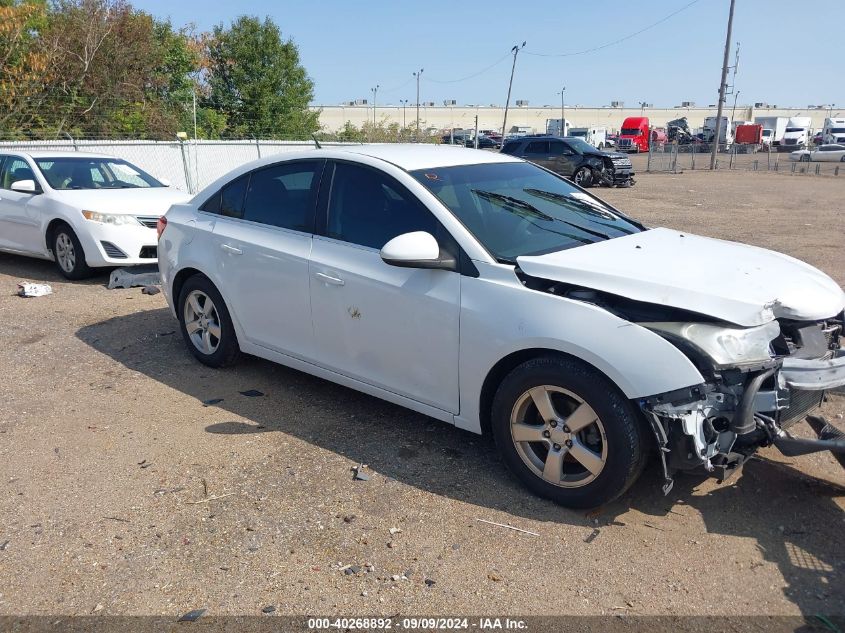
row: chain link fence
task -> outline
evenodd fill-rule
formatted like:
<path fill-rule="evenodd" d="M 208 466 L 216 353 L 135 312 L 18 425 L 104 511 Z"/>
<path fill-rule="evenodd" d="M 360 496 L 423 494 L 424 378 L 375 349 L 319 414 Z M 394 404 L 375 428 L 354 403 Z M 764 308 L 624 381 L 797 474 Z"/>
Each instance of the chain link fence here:
<path fill-rule="evenodd" d="M 264 140 L 217 141 L 213 140 L 160 141 L 68 140 L 13 142 L 0 142 L 0 155 L 5 151 L 74 151 L 104 154 L 121 158 L 141 168 L 159 179 L 167 180 L 175 188 L 191 193 L 195 193 L 229 171 L 243 164 L 260 158 L 314 147 L 314 141 L 286 141 Z M 346 144 L 323 142 L 322 146 L 338 146 Z"/>
<path fill-rule="evenodd" d="M 721 169 L 747 171 L 762 171 L 792 174 L 839 176 L 845 176 L 845 156 L 831 154 L 826 156 L 821 152 L 803 154 L 800 160 L 795 160 L 791 152 L 776 152 L 775 148 L 767 149 L 757 145 L 733 144 L 728 145 L 720 144 L 717 152 L 715 169 Z M 653 144 L 647 155 L 646 172 L 670 172 L 677 173 L 685 170 L 710 169 L 712 145 L 706 143 L 685 145 L 669 144 Z"/>

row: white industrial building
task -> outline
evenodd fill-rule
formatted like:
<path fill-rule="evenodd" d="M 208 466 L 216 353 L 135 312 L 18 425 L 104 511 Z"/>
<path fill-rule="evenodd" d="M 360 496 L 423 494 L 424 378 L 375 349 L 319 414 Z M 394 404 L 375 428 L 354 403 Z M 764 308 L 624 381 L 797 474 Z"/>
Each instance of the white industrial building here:
<path fill-rule="evenodd" d="M 612 132 L 618 131 L 624 119 L 630 116 L 648 116 L 653 127 L 665 126 L 668 121 L 682 117 L 687 117 L 690 128 L 700 127 L 706 117 L 716 115 L 716 107 L 702 107 L 689 104 L 682 106 L 665 108 L 608 106 L 599 107 L 565 106 L 565 118 L 572 127 L 603 127 Z M 416 119 L 416 108 L 414 104 L 400 105 L 377 105 L 374 112 L 372 105 L 360 101 L 353 104 L 311 107 L 320 112 L 320 123 L 324 132 L 337 132 L 348 122 L 358 126 L 374 120 L 388 124 L 397 123 L 401 126 L 413 126 Z M 497 105 L 436 105 L 430 101 L 420 105 L 419 112 L 421 128 L 444 130 L 455 128 L 473 129 L 477 115 L 479 129 L 501 130 L 505 107 Z M 787 108 L 739 106 L 734 111 L 730 104 L 725 109 L 725 115 L 737 120 L 753 121 L 755 116 L 810 116 L 813 130 L 822 129 L 824 118 L 832 115 L 827 106 L 808 108 Z M 532 107 L 527 105 L 513 105 L 509 108 L 507 122 L 509 130 L 512 126 L 527 126 L 539 133 L 545 132 L 547 119 L 561 119 L 561 106 Z"/>

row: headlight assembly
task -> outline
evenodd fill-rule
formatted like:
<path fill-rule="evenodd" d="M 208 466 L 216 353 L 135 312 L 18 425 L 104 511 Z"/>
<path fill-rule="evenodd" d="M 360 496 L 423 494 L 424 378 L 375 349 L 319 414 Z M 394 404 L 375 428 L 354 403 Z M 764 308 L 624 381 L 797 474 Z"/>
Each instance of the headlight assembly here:
<path fill-rule="evenodd" d="M 780 333 L 779 325 L 775 320 L 764 325 L 750 328 L 730 327 L 708 323 L 684 322 L 652 322 L 638 324 L 670 339 L 681 339 L 709 357 L 717 366 L 741 365 L 765 362 L 771 359 L 770 344 Z"/>
<path fill-rule="evenodd" d="M 87 220 L 104 224 L 116 226 L 126 225 L 143 226 L 134 216 L 126 214 L 111 214 L 95 212 L 96 211 L 83 210 L 82 214 Z"/>

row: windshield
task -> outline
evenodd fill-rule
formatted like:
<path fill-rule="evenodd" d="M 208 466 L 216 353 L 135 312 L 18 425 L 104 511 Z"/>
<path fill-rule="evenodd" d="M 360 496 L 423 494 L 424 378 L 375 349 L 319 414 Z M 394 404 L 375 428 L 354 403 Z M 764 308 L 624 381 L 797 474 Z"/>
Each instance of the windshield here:
<path fill-rule="evenodd" d="M 411 172 L 412 176 L 433 193 L 468 229 L 495 258 L 502 262 L 514 263 L 518 256 L 544 254 L 640 232 L 645 229 L 641 225 L 616 213 L 600 201 L 579 190 L 562 178 L 529 163 L 511 162 L 424 169 Z"/>
<path fill-rule="evenodd" d="M 845 133 L 845 127 L 840 127 L 836 128 L 829 129 L 829 133 Z"/>
<path fill-rule="evenodd" d="M 596 148 L 580 138 L 568 137 L 566 140 L 567 144 L 574 150 L 580 154 L 582 154 L 585 152 L 595 152 Z"/>
<path fill-rule="evenodd" d="M 51 187 L 57 190 L 102 189 L 145 188 L 166 186 L 134 165 L 120 159 L 71 157 L 58 157 L 56 158 L 36 158 L 35 162 Z"/>
<path fill-rule="evenodd" d="M 640 134 L 640 130 L 637 128 L 622 128 L 621 132 L 620 133 L 621 135 L 636 136 Z"/>
<path fill-rule="evenodd" d="M 786 128 L 786 132 L 789 133 L 804 132 L 804 128 L 800 128 L 794 127 L 792 128 Z"/>
<path fill-rule="evenodd" d="M 587 132 L 585 131 L 571 130 L 570 129 L 569 136 L 573 137 L 584 138 L 587 136 Z"/>

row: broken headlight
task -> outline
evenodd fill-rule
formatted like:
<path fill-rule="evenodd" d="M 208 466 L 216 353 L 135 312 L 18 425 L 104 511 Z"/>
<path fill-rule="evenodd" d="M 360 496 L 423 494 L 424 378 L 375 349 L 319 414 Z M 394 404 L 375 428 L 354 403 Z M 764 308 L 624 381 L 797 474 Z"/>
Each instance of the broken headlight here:
<path fill-rule="evenodd" d="M 708 323 L 684 322 L 651 322 L 638 324 L 669 339 L 680 339 L 708 357 L 718 366 L 741 365 L 765 362 L 771 359 L 770 344 L 780 333 L 780 327 L 776 320 L 764 325 L 746 328 L 725 326 Z"/>

